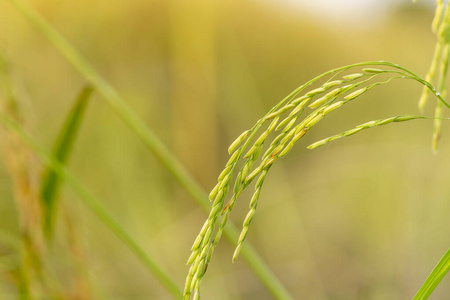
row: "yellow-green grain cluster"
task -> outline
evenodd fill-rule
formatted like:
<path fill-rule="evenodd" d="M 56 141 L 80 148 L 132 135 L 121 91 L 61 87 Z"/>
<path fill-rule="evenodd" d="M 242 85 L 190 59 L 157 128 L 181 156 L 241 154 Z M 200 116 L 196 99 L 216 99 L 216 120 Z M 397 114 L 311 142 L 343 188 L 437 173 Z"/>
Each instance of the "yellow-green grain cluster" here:
<path fill-rule="evenodd" d="M 436 8 L 434 18 L 432 24 L 432 31 L 436 34 L 437 38 L 434 54 L 430 67 L 426 76 L 425 80 L 432 83 L 436 83 L 438 90 L 443 97 L 445 97 L 446 91 L 445 83 L 450 52 L 449 42 L 450 43 L 450 6 L 442 0 L 436 0 Z M 432 148 L 434 152 L 436 152 L 441 130 L 442 104 L 440 101 L 437 101 L 435 112 L 434 130 L 432 140 Z M 419 102 L 419 109 L 422 111 L 426 105 L 429 91 L 424 86 Z"/>
<path fill-rule="evenodd" d="M 402 116 L 398 116 L 389 118 L 370 121 L 363 124 L 359 125 L 354 128 L 338 134 L 329 137 L 316 142 L 308 146 L 307 149 L 315 149 L 324 145 L 332 141 L 336 140 L 353 135 L 361 131 L 379 126 L 380 126 L 395 122 L 402 122 L 411 120 L 416 119 L 430 119 L 422 116 L 400 115 Z"/>
<path fill-rule="evenodd" d="M 228 151 L 231 156 L 218 178 L 218 182 L 210 194 L 210 199 L 213 203 L 208 217 L 193 244 L 187 264 L 191 265 L 185 284 L 184 298 L 189 299 L 192 294 L 194 299 L 200 299 L 200 284 L 210 261 L 214 250 L 221 238 L 224 227 L 238 198 L 244 189 L 257 178 L 253 194 L 249 204 L 249 210 L 242 224 L 242 228 L 232 260 L 236 260 L 243 246 L 256 211 L 263 184 L 271 167 L 276 160 L 287 155 L 301 138 L 328 114 L 347 103 L 356 99 L 374 87 L 387 83 L 394 79 L 412 79 L 424 85 L 434 93 L 446 106 L 450 106 L 436 91 L 431 85 L 409 70 L 388 62 L 370 62 L 351 65 L 331 70 L 313 79 L 300 87 L 274 107 L 250 129 L 245 131 L 229 146 Z M 394 118 L 378 120 L 361 125 L 356 128 L 313 144 L 309 148 L 315 148 L 332 140 L 351 135 L 365 129 L 394 122 L 405 121 L 421 117 L 407 116 L 399 116 Z M 235 180 L 230 199 L 224 204 L 234 176 Z M 242 157 L 242 166 L 235 176 L 234 171 Z M 314 89 L 309 87 L 320 80 L 324 83 Z M 301 118 L 307 108 L 311 109 L 305 117 Z M 349 72 L 360 67 L 357 72 Z M 375 68 L 377 66 L 387 69 Z"/>

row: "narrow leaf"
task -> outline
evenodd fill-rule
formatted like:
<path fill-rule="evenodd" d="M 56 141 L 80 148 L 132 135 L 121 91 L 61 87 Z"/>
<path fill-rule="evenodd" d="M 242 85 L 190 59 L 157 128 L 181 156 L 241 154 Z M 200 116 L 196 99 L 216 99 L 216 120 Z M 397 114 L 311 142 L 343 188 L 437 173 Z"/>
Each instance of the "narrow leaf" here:
<path fill-rule="evenodd" d="M 441 259 L 435 267 L 415 296 L 412 300 L 424 300 L 428 298 L 440 282 L 450 269 L 450 248 Z"/>
<path fill-rule="evenodd" d="M 81 91 L 74 105 L 68 115 L 56 141 L 52 152 L 53 156 L 62 164 L 66 164 L 70 156 L 76 136 L 85 112 L 86 106 L 93 89 L 92 87 L 86 86 Z M 56 214 L 57 208 L 58 195 L 62 180 L 50 167 L 47 167 L 43 174 L 40 192 L 40 198 L 43 209 L 43 227 L 45 235 L 49 238 L 51 238 L 53 231 L 53 226 Z"/>

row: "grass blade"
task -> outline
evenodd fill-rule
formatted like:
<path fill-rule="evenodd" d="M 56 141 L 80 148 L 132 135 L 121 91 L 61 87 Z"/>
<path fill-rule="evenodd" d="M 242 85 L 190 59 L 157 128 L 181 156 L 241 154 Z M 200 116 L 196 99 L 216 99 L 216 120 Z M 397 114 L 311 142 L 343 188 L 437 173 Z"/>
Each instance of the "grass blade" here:
<path fill-rule="evenodd" d="M 428 298 L 434 290 L 450 269 L 450 248 L 444 255 L 438 263 L 430 274 L 425 282 L 419 290 L 413 299 L 414 300 L 424 300 Z"/>
<path fill-rule="evenodd" d="M 131 249 L 142 262 L 155 276 L 168 291 L 177 299 L 181 298 L 182 294 L 180 289 L 174 282 L 156 262 L 156 261 L 147 254 L 137 241 L 133 239 L 130 235 L 114 217 L 102 206 L 100 201 L 84 187 L 70 171 L 58 160 L 53 156 L 49 154 L 30 136 L 13 120 L 4 114 L 0 112 L 0 123 L 17 134 L 20 139 L 33 150 L 43 162 L 48 165 L 51 170 L 56 173 L 58 177 L 64 178 L 66 183 L 73 189 L 90 209 L 110 228 L 112 232 L 122 240 L 127 247 Z"/>
<path fill-rule="evenodd" d="M 81 122 L 90 96 L 92 94 L 93 88 L 89 86 L 85 86 L 82 90 L 67 117 L 53 148 L 52 155 L 62 164 L 66 164 L 69 158 Z M 56 214 L 59 189 L 61 185 L 62 179 L 58 174 L 49 167 L 47 167 L 43 174 L 42 182 L 40 192 L 40 198 L 43 208 L 43 226 L 44 232 L 47 238 L 51 238 L 53 232 L 54 222 Z"/>
<path fill-rule="evenodd" d="M 19 0 L 8 0 L 33 26 L 37 30 L 43 34 L 49 41 L 95 88 L 112 107 L 125 123 L 129 127 L 130 127 L 146 146 L 187 192 L 202 208 L 205 212 L 209 213 L 210 205 L 208 199 L 208 195 L 167 148 L 154 134 L 142 120 L 133 112 L 122 98 L 112 86 L 99 75 L 81 54 L 80 54 L 44 19 L 33 9 Z M 287 291 L 253 248 L 248 245 L 242 249 L 241 255 L 252 269 L 255 274 L 272 294 L 277 299 L 293 299 Z M 235 239 L 239 236 L 239 232 L 235 225 L 230 225 L 224 228 L 225 235 L 236 245 Z"/>

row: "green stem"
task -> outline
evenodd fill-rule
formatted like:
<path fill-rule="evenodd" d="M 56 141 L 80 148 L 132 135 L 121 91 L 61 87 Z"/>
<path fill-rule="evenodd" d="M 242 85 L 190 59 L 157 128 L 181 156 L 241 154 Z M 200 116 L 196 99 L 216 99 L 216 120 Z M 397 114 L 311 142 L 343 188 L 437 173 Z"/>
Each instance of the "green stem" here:
<path fill-rule="evenodd" d="M 33 26 L 47 38 L 50 42 L 96 89 L 111 106 L 121 118 L 138 136 L 147 147 L 157 158 L 179 183 L 206 212 L 209 212 L 210 206 L 206 192 L 200 186 L 191 176 L 181 164 L 167 148 L 148 127 L 129 107 L 115 89 L 96 72 L 81 54 L 76 51 L 63 36 L 62 36 L 43 18 L 33 8 L 26 6 L 21 0 L 7 0 L 25 17 L 31 22 Z M 242 249 L 242 256 L 257 276 L 276 299 L 292 299 L 292 298 L 276 277 L 264 263 L 262 259 L 256 251 L 248 245 Z M 229 239 L 236 245 L 236 240 L 239 235 L 238 229 L 234 226 L 229 226 L 225 227 L 224 232 Z"/>
<path fill-rule="evenodd" d="M 164 286 L 175 298 L 181 298 L 182 294 L 181 290 L 157 264 L 129 234 L 120 224 L 101 204 L 99 200 L 84 187 L 68 169 L 55 158 L 49 154 L 40 146 L 15 122 L 4 114 L 0 114 L 0 122 L 12 130 L 39 156 L 41 160 L 51 168 L 59 177 L 64 178 L 67 183 L 80 197 L 91 210 L 118 236 L 136 255 Z"/>
<path fill-rule="evenodd" d="M 450 248 L 447 251 L 432 271 L 426 280 L 413 299 L 414 300 L 426 300 L 431 294 L 448 272 L 450 269 Z"/>

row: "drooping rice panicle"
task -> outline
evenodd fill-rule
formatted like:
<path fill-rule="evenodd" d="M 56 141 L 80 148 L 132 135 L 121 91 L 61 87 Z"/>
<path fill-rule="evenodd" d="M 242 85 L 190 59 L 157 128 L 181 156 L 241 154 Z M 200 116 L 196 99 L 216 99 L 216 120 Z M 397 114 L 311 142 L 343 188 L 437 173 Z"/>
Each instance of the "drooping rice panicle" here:
<path fill-rule="evenodd" d="M 333 103 L 334 98 L 324 106 L 316 110 L 309 115 L 299 124 L 292 129 L 292 126 L 290 126 L 275 138 L 274 142 L 263 156 L 263 161 L 246 179 L 246 185 L 248 185 L 254 178 L 260 174 L 266 174 L 267 168 L 271 166 L 277 158 L 283 157 L 289 153 L 297 141 L 306 134 L 308 130 L 320 121 L 325 115 L 341 106 L 346 102 L 353 100 L 364 93 L 365 91 L 378 85 L 387 83 L 393 79 L 400 78 L 407 78 L 407 76 L 394 76 L 385 81 L 376 82 L 364 88 L 354 92 L 345 97 L 345 101 L 341 101 Z M 233 261 L 236 260 L 247 234 L 250 223 L 248 221 L 251 215 L 252 219 L 255 210 L 252 205 L 259 197 L 260 189 L 263 181 L 259 185 L 260 179 L 255 187 L 256 191 L 250 203 L 250 210 L 248 213 L 248 217 L 244 223 L 243 227 L 236 250 L 233 256 Z M 350 86 L 345 86 L 341 91 L 350 91 L 363 83 L 365 83 L 370 80 L 356 83 Z M 372 70 L 374 71 L 371 73 L 382 73 L 384 72 Z M 288 121 L 285 121 L 279 124 L 284 125 Z M 234 205 L 235 198 L 231 199 Z M 292 120 L 287 118 L 290 124 Z M 336 95 L 340 93 L 333 93 Z"/>
<path fill-rule="evenodd" d="M 439 27 L 441 20 L 444 7 L 444 5 L 443 0 L 436 0 L 436 5 L 434 17 L 432 23 L 432 30 L 435 34 L 436 33 Z"/>
<path fill-rule="evenodd" d="M 444 4 L 442 0 L 438 0 L 436 6 L 436 10 L 435 15 L 432 26 L 437 36 L 437 40 L 433 57 L 431 64 L 425 79 L 428 82 L 433 82 L 436 78 L 436 73 L 438 65 L 442 64 L 443 54 L 442 54 L 444 45 L 449 42 L 450 16 L 450 11 L 448 3 L 445 6 L 445 11 L 443 17 L 441 17 L 444 9 Z M 419 101 L 419 110 L 422 112 L 427 102 L 429 90 L 424 87 L 421 95 Z"/>
<path fill-rule="evenodd" d="M 446 97 L 447 91 L 445 83 L 446 81 L 448 66 L 450 50 L 450 46 L 448 40 L 443 49 L 443 53 L 440 68 L 439 88 L 442 97 Z M 435 108 L 435 113 L 434 115 L 436 119 L 434 121 L 434 129 L 432 139 L 432 149 L 434 153 L 437 153 L 438 143 L 441 133 L 442 102 L 438 101 Z"/>
<path fill-rule="evenodd" d="M 253 180 L 259 176 L 255 187 L 255 191 L 249 205 L 250 209 L 243 223 L 243 227 L 233 258 L 233 262 L 237 257 L 244 244 L 252 220 L 254 216 L 264 180 L 270 168 L 278 158 L 284 157 L 303 136 L 329 113 L 339 108 L 344 104 L 357 98 L 375 86 L 387 83 L 394 79 L 412 79 L 424 85 L 443 103 L 450 108 L 449 104 L 442 98 L 432 85 L 414 73 L 400 66 L 386 62 L 370 62 L 351 65 L 331 70 L 320 75 L 301 86 L 275 106 L 249 130 L 245 131 L 230 145 L 229 150 L 231 156 L 224 169 L 219 175 L 217 184 L 211 191 L 210 198 L 213 202 L 210 214 L 203 226 L 192 247 L 192 252 L 187 262 L 191 265 L 185 284 L 185 299 L 189 299 L 193 295 L 200 298 L 200 283 L 212 256 L 214 250 L 221 238 L 223 230 L 239 195 Z M 224 206 L 224 202 L 230 188 L 230 183 L 237 165 L 241 158 L 245 160 L 237 174 L 231 198 Z M 266 141 L 272 132 L 279 132 L 267 148 L 260 159 L 260 155 Z M 309 86 L 328 75 L 328 80 L 318 87 L 305 92 Z M 358 67 L 362 67 L 361 72 L 352 73 L 348 75 L 341 75 L 349 70 Z M 308 106 L 314 110 L 300 121 L 298 121 Z M 394 75 L 384 80 L 377 80 L 378 76 L 390 73 Z M 346 133 L 348 136 L 364 129 L 362 127 Z M 267 121 L 271 122 L 263 132 L 258 134 Z M 389 68 L 385 70 L 375 68 L 375 66 L 384 66 Z M 395 122 L 406 121 L 399 117 Z M 388 123 L 395 120 L 383 120 Z M 344 98 L 337 102 L 338 97 Z"/>
<path fill-rule="evenodd" d="M 305 135 L 308 130 L 322 119 L 326 113 L 328 113 L 343 105 L 344 103 L 352 100 L 359 96 L 369 89 L 381 84 L 387 83 L 393 79 L 402 78 L 408 78 L 408 76 L 395 76 L 397 77 L 392 77 L 385 81 L 376 82 L 347 96 L 345 101 L 336 102 L 336 104 L 327 103 L 329 104 L 321 108 L 312 113 L 302 121 L 303 122 L 290 131 L 285 130 L 275 139 L 276 143 L 272 145 L 263 157 L 263 161 L 260 166 L 255 169 L 245 180 L 245 186 L 249 184 L 254 178 L 264 171 L 266 166 L 271 166 L 276 159 L 284 156 L 289 153 L 293 146 L 301 137 Z M 241 245 L 245 239 L 249 224 L 247 224 L 241 236 L 239 245 Z M 343 91 L 349 91 L 362 83 L 357 83 L 353 85 L 344 87 Z M 237 250 L 234 256 L 235 260 L 240 250 Z M 234 196 L 231 202 L 233 206 L 236 199 Z M 226 209 L 230 209 L 232 205 L 227 205 Z M 373 71 L 373 73 L 381 73 L 383 72 Z M 286 122 L 280 124 L 284 125 Z M 291 138 L 292 140 L 288 142 Z"/>

